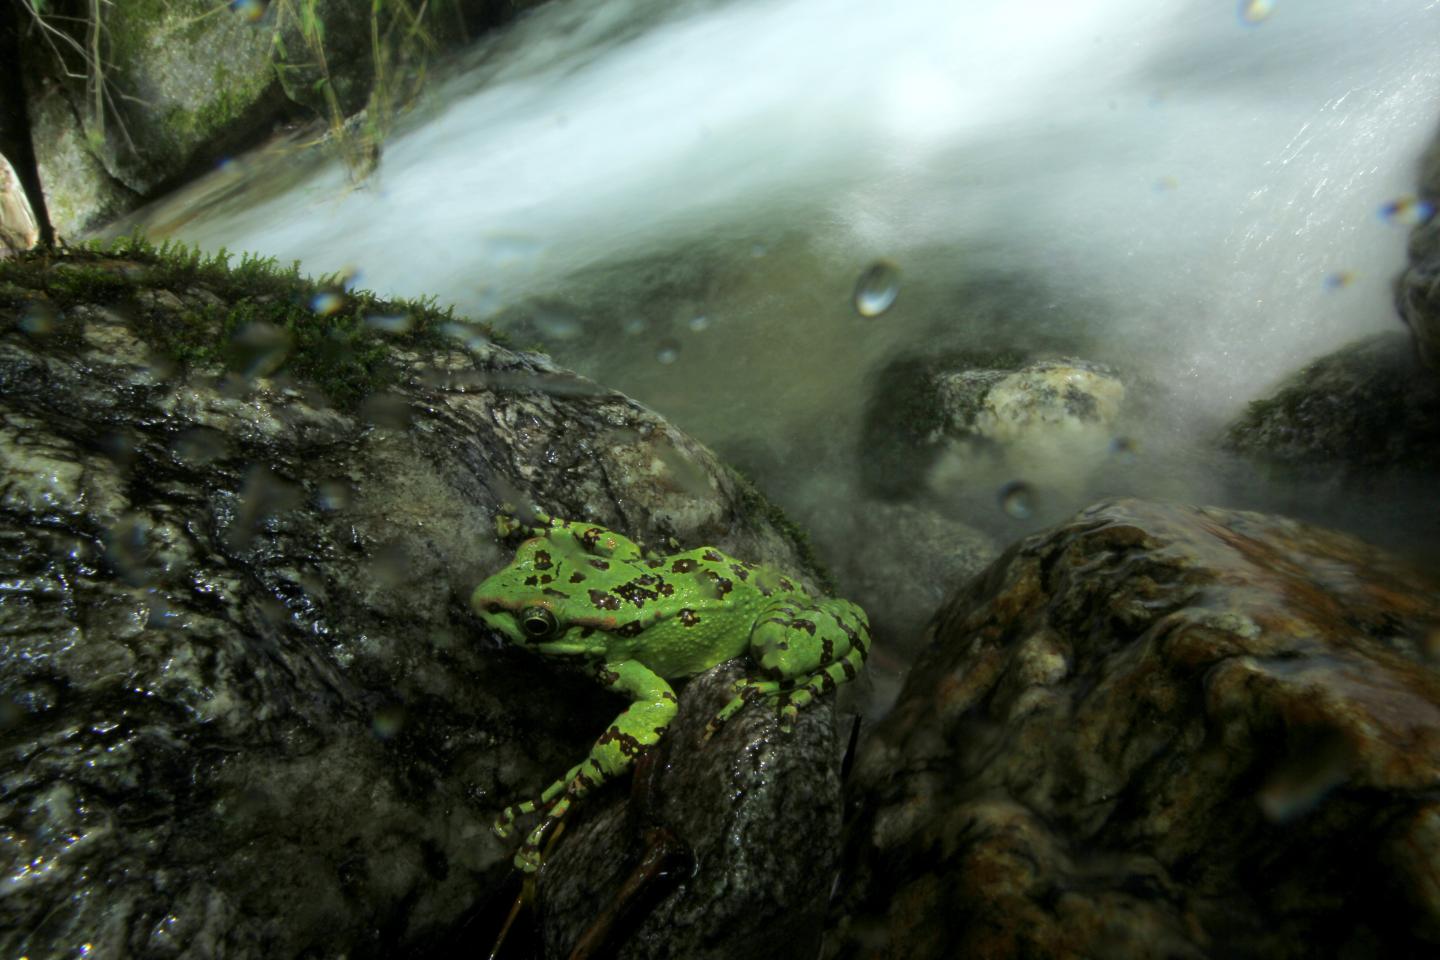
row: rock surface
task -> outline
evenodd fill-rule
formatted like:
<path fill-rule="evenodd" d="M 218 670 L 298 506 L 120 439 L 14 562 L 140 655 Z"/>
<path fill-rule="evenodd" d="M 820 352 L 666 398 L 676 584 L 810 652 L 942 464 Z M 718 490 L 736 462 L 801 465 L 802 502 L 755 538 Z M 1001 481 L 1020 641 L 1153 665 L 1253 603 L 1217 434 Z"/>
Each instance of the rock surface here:
<path fill-rule="evenodd" d="M 1264 399 L 1252 403 L 1246 413 L 1226 430 L 1225 443 L 1232 449 L 1269 462 L 1299 465 L 1327 464 L 1370 471 L 1394 468 L 1431 470 L 1440 467 L 1440 381 L 1419 365 L 1411 338 L 1398 331 L 1367 338 L 1310 363 Z"/>
<path fill-rule="evenodd" d="M 1409 326 L 1421 360 L 1440 377 L 1440 218 L 1431 215 L 1413 229 L 1409 243 L 1409 265 L 1396 280 L 1395 289 L 1397 306 L 1403 320 Z M 1431 212 L 1440 207 L 1440 139 L 1436 140 L 1422 158 L 1417 192 L 1419 200 L 1428 205 Z"/>
<path fill-rule="evenodd" d="M 1075 358 L 1032 358 L 1013 351 L 990 354 L 968 352 L 896 361 L 878 375 L 867 412 L 863 445 L 872 454 L 861 467 L 867 490 L 880 497 L 908 496 L 925 491 L 940 493 L 955 485 L 1000 476 L 1011 478 L 1045 475 L 1075 476 L 1105 460 L 1120 429 L 1127 389 L 1116 371 L 1105 365 Z M 1064 470 L 1049 469 L 1059 460 L 1067 464 Z"/>
<path fill-rule="evenodd" d="M 214 0 L 129 0 L 101 5 L 98 48 L 88 19 L 62 17 L 49 8 L 43 18 L 25 15 L 25 71 L 36 159 L 54 227 L 72 238 L 138 206 L 144 200 L 215 163 L 231 151 L 259 142 L 278 122 L 319 117 L 333 123 L 365 108 L 376 83 L 370 4 L 336 0 L 217 4 Z M 447 6 L 410 4 L 411 11 L 421 11 L 424 38 L 411 45 L 429 50 L 453 48 L 469 38 L 471 30 L 491 27 L 536 4 L 531 0 L 459 0 Z M 409 20 L 397 27 L 403 12 L 394 4 L 378 6 L 381 33 L 391 45 L 382 94 L 386 111 L 403 106 L 420 66 L 409 53 L 393 48 L 412 36 Z M 321 32 L 304 29 L 312 8 Z M 97 49 L 103 68 L 93 67 Z"/>
<path fill-rule="evenodd" d="M 1097 504 L 1065 525 L 1021 542 L 949 603 L 932 624 L 934 644 L 916 666 L 895 710 L 862 749 L 853 786 L 854 823 L 844 905 L 827 941 L 828 957 L 1305 957 L 1432 956 L 1440 949 L 1440 670 L 1440 592 L 1435 584 L 1353 538 L 1267 515 L 1127 500 Z"/>
<path fill-rule="evenodd" d="M 22 258 L 0 264 L 0 565 L 0 857 L 0 948 L 7 956 L 431 957 L 500 897 L 511 851 L 488 831 L 497 809 L 538 789 L 579 758 L 620 706 L 589 683 L 492 644 L 465 605 L 470 588 L 510 557 L 494 540 L 493 515 L 500 501 L 531 500 L 559 514 L 594 519 L 650 542 L 708 543 L 803 574 L 808 566 L 790 539 L 763 521 L 763 502 L 698 445 L 634 402 L 417 305 L 379 304 L 245 266 L 233 272 L 136 253 Z M 808 909 L 816 879 L 787 896 L 794 864 L 829 855 L 814 829 L 774 830 L 769 817 L 833 819 L 839 801 L 828 713 L 814 710 L 794 739 L 811 746 L 776 768 L 754 727 L 741 724 L 705 751 L 677 750 L 659 783 L 695 809 L 729 812 L 683 828 L 689 843 L 765 849 L 730 892 L 738 904 L 765 896 L 777 911 Z M 546 901 L 571 930 L 581 923 L 562 890 Z M 581 859 L 589 842 L 579 829 L 558 850 Z M 733 768 L 740 772 L 720 786 L 700 773 Z"/>

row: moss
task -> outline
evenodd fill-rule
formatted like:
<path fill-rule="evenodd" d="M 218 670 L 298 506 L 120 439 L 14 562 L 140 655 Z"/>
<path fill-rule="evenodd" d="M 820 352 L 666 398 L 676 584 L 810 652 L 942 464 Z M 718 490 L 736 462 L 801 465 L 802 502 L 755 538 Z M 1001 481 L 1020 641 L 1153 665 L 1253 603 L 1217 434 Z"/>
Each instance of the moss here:
<path fill-rule="evenodd" d="M 338 278 L 307 279 L 295 263 L 284 269 L 272 259 L 244 255 L 233 268 L 225 250 L 210 257 L 191 247 L 164 245 L 159 248 L 135 236 L 65 252 L 34 251 L 0 264 L 0 301 L 13 306 L 47 300 L 58 312 L 63 327 L 67 308 L 95 303 L 118 309 L 154 350 L 184 368 L 221 366 L 241 372 L 256 367 L 256 345 L 246 332 L 265 331 L 270 336 L 274 363 L 265 365 L 263 373 L 286 373 L 320 388 L 335 405 L 352 410 L 363 398 L 396 382 L 399 371 L 392 357 L 394 346 L 437 347 L 450 343 L 444 326 L 458 322 L 450 308 L 441 309 L 433 298 L 389 301 L 368 291 L 344 291 Z M 143 295 L 161 289 L 176 294 L 186 306 L 177 310 L 154 307 Z M 404 332 L 385 331 L 367 321 L 375 316 L 404 316 L 410 320 Z M 504 342 L 496 332 L 482 323 L 473 328 L 496 342 Z M 213 293 L 216 299 L 186 296 L 198 287 Z"/>

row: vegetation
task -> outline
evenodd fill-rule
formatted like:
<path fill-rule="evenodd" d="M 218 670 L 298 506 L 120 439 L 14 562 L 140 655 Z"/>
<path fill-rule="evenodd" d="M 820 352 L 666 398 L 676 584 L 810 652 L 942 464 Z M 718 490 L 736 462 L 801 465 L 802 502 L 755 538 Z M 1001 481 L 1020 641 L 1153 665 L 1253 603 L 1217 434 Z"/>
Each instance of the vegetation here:
<path fill-rule="evenodd" d="M 133 36 L 117 37 L 117 23 L 146 27 L 166 23 L 181 43 L 211 16 L 243 16 L 269 32 L 271 63 L 288 91 L 300 91 L 296 99 L 317 107 L 329 126 L 328 140 L 340 153 L 356 180 L 369 174 L 397 115 L 412 104 L 425 82 L 428 61 L 436 50 L 434 30 L 443 23 L 460 23 L 457 0 L 369 0 L 369 49 L 369 97 L 361 102 L 340 95 L 342 69 L 332 66 L 333 56 L 323 11 L 346 8 L 316 0 L 126 0 L 122 11 L 116 0 L 19 0 L 62 75 L 84 85 L 86 130 L 92 151 L 99 152 L 107 142 L 133 152 L 136 146 L 125 121 L 127 101 L 146 106 L 117 79 L 123 72 L 117 66 Z M 215 77 L 214 103 L 203 104 L 197 116 L 173 117 L 182 130 L 212 132 L 238 112 L 226 99 L 228 92 L 248 86 L 247 78 Z M 354 118 L 346 116 L 363 106 Z"/>
<path fill-rule="evenodd" d="M 301 275 L 298 262 L 283 268 L 274 259 L 244 255 L 234 267 L 226 250 L 209 256 L 185 245 L 155 245 L 135 236 L 62 252 L 37 250 L 0 263 L 0 309 L 12 307 L 23 325 L 26 311 L 41 307 L 54 317 L 51 336 L 77 338 L 79 313 L 65 308 L 87 305 L 104 306 L 128 316 L 137 332 L 159 355 L 183 368 L 212 368 L 250 375 L 284 373 L 318 386 L 337 406 L 351 410 L 366 397 L 394 382 L 399 372 L 392 358 L 394 345 L 438 346 L 459 333 L 504 342 L 488 325 L 459 322 L 450 308 L 441 309 L 433 298 L 385 300 L 368 291 L 346 290 L 343 277 L 331 276 L 313 280 Z M 153 294 L 169 290 L 182 304 L 173 310 L 156 306 Z M 215 296 L 192 296 L 197 287 Z"/>

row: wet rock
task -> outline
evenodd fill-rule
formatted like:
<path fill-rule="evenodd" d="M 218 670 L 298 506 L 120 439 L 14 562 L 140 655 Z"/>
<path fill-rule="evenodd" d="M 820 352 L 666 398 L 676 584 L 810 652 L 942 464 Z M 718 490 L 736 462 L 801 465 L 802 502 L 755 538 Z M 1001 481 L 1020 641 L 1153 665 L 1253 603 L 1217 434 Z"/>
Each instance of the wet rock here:
<path fill-rule="evenodd" d="M 27 256 L 0 265 L 0 708 L 0 950 L 14 956 L 431 956 L 499 898 L 512 851 L 488 831 L 495 813 L 569 767 L 620 707 L 594 684 L 495 645 L 466 607 L 469 590 L 511 556 L 493 535 L 498 503 L 533 501 L 561 515 L 594 519 L 655 544 L 705 542 L 815 578 L 791 539 L 749 508 L 759 499 L 700 446 L 642 407 L 533 355 L 506 351 L 476 329 L 456 340 L 443 317 L 416 305 L 373 304 L 378 312 L 413 316 L 408 333 L 391 335 L 366 327 L 361 304 L 307 320 L 313 289 L 251 265 L 236 273 L 134 253 Z M 689 762 L 752 771 L 734 781 L 768 800 L 722 819 L 685 828 L 689 843 L 764 847 L 735 896 L 752 903 L 814 849 L 784 851 L 764 811 L 777 809 L 771 755 L 752 746 L 740 724 L 726 745 L 674 753 L 674 776 L 689 785 Z M 263 314 L 293 333 L 282 365 L 253 367 L 229 338 Z M 809 766 L 776 780 L 813 814 L 836 804 L 833 751 L 827 767 Z M 816 710 L 795 740 L 829 745 L 825 713 Z M 687 802 L 732 810 L 732 792 Z M 374 416 L 373 395 L 384 395 L 391 413 Z M 560 847 L 584 855 L 582 834 Z"/>
<path fill-rule="evenodd" d="M 212 0 L 134 0 L 95 6 L 100 26 L 93 27 L 89 5 L 76 17 L 37 4 L 40 13 L 22 15 L 29 108 L 40 173 L 51 219 L 59 233 L 75 237 L 139 206 L 142 201 L 211 166 L 231 152 L 258 143 L 279 123 L 312 115 L 335 125 L 365 108 L 376 85 L 371 5 L 331 0 L 310 0 L 306 4 L 217 3 Z M 458 47 L 471 33 L 501 23 L 533 3 L 462 0 L 446 6 L 445 16 L 422 12 L 423 46 L 429 49 Z M 402 87 L 421 66 L 392 50 L 388 60 L 384 109 L 391 110 L 408 97 Z M 380 30 L 390 43 L 410 34 L 412 23 L 394 31 L 382 16 Z M 95 30 L 99 31 L 103 69 L 96 70 L 89 61 Z M 313 15 L 320 27 L 305 29 Z"/>
<path fill-rule="evenodd" d="M 1440 603 L 1436 586 L 1385 554 L 1347 536 L 1268 515 L 1126 500 L 1097 504 L 1065 525 L 1023 541 L 948 603 L 931 626 L 934 644 L 917 664 L 894 712 L 863 747 L 854 778 L 855 823 L 846 888 L 852 891 L 828 937 L 830 957 L 1199 957 L 1430 956 L 1440 947 L 1435 784 L 1440 776 Z"/>
<path fill-rule="evenodd" d="M 868 671 L 871 680 L 883 686 L 870 710 L 883 712 L 896 692 L 888 687 L 902 663 L 908 663 L 919 650 L 925 625 L 950 593 L 986 567 L 1001 551 L 988 534 L 927 508 L 910 504 L 862 501 L 853 515 L 840 524 L 816 513 L 807 525 L 822 556 L 834 558 L 829 569 L 846 585 L 847 597 L 860 604 L 869 614 L 880 648 Z"/>
<path fill-rule="evenodd" d="M 1431 216 L 1414 228 L 1409 239 L 1409 265 L 1395 281 L 1396 304 L 1402 319 L 1408 325 L 1421 360 L 1434 372 L 1440 375 L 1440 281 L 1440 226 L 1440 217 Z M 1418 197 L 1433 210 L 1440 207 L 1440 139 L 1436 140 L 1421 159 Z"/>
<path fill-rule="evenodd" d="M 867 454 L 862 469 L 867 491 L 882 497 L 912 496 L 927 490 L 941 495 L 957 485 L 979 481 L 994 488 L 996 479 L 1044 475 L 1079 477 L 1105 458 L 1118 431 L 1127 390 L 1118 373 L 1108 366 L 1074 358 L 1035 359 L 1013 352 L 991 354 L 958 353 L 937 358 L 905 359 L 893 363 L 878 375 L 867 414 L 862 444 Z M 1064 471 L 1051 469 L 1058 460 L 1066 463 Z"/>
<path fill-rule="evenodd" d="M 839 858 L 841 816 L 836 726 L 832 703 L 828 699 L 804 710 L 791 736 L 782 735 L 763 709 L 742 710 L 707 746 L 702 739 L 707 722 L 731 697 L 731 684 L 742 673 L 733 663 L 692 680 L 649 776 L 642 770 L 632 783 L 618 784 L 585 811 L 545 866 L 539 906 L 546 956 L 569 956 L 579 943 L 619 958 L 779 958 L 816 955 L 826 906 Z M 663 870 L 646 866 L 666 850 L 672 851 Z"/>
<path fill-rule="evenodd" d="M 12 165 L 4 155 L 0 153 L 0 258 L 28 249 L 36 243 L 39 237 L 38 228 L 21 184 Z"/>
<path fill-rule="evenodd" d="M 1298 466 L 1324 464 L 1351 470 L 1432 469 L 1440 465 L 1440 382 L 1418 363 L 1412 338 L 1397 331 L 1366 338 L 1307 365 L 1266 398 L 1255 402 L 1225 433 L 1225 444 L 1231 449 L 1271 463 Z"/>

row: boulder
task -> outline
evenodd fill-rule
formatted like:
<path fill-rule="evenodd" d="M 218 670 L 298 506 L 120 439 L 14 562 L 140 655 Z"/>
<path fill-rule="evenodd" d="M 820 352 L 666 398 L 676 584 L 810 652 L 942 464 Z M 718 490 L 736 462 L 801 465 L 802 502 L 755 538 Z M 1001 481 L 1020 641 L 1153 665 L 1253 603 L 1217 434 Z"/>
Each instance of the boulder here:
<path fill-rule="evenodd" d="M 842 903 L 827 939 L 829 957 L 1286 957 L 1431 956 L 1440 950 L 1440 802 L 1440 598 L 1436 582 L 1356 539 L 1275 516 L 1124 499 L 1090 507 L 1068 523 L 1021 542 L 949 601 L 929 627 L 934 642 L 917 663 L 894 711 L 862 746 L 851 787 L 852 837 Z"/>
<path fill-rule="evenodd" d="M 1412 229 L 1408 250 L 1409 264 L 1395 281 L 1396 304 L 1402 319 L 1409 327 L 1420 358 L 1432 372 L 1440 373 L 1440 219 L 1432 215 L 1440 204 L 1440 138 L 1422 156 L 1419 174 L 1418 200 L 1429 213 Z"/>
<path fill-rule="evenodd" d="M 488 829 L 499 808 L 531 795 L 576 761 L 621 707 L 593 683 L 496 644 L 468 609 L 468 592 L 511 555 L 494 537 L 499 502 L 535 502 L 557 514 L 597 520 L 653 544 L 704 542 L 817 579 L 795 541 L 765 520 L 764 501 L 702 447 L 638 404 L 431 308 L 318 286 L 254 260 L 229 270 L 195 256 L 159 255 L 131 244 L 110 253 L 27 254 L 0 264 L 0 601 L 6 638 L 0 650 L 0 947 L 8 956 L 426 957 L 488 948 L 508 904 L 511 849 Z M 775 743 L 774 717 L 748 710 L 708 746 L 697 743 L 688 719 L 652 783 L 672 801 L 680 853 L 719 865 L 668 895 L 672 915 L 697 916 L 723 883 L 733 903 L 792 918 L 792 934 L 817 939 L 823 871 L 797 877 L 795 865 L 833 861 L 838 849 L 838 760 L 828 705 L 818 703 L 784 744 Z M 537 887 L 554 938 L 592 927 L 637 840 L 612 819 L 626 810 L 624 780 L 582 804 Z M 693 682 L 702 706 L 682 691 L 682 716 L 711 711 L 729 665 Z M 716 956 L 741 951 L 742 925 L 709 928 Z"/>
<path fill-rule="evenodd" d="M 901 358 L 887 365 L 876 377 L 863 426 L 861 471 L 864 488 L 870 495 L 890 499 L 928 495 L 942 502 L 982 487 L 988 499 L 1011 483 L 1025 490 L 1040 476 L 1065 497 L 1077 493 L 1090 475 L 1114 457 L 1126 423 L 1126 379 L 1111 366 L 1072 357 L 1039 358 L 1013 351 L 987 352 L 961 351 L 920 358 Z"/>
<path fill-rule="evenodd" d="M 1369 337 L 1314 361 L 1285 381 L 1267 397 L 1254 402 L 1225 432 L 1224 443 L 1228 448 L 1266 462 L 1301 467 L 1325 464 L 1343 471 L 1372 473 L 1392 469 L 1431 470 L 1440 467 L 1440 381 L 1418 363 L 1412 338 L 1398 331 Z"/>

